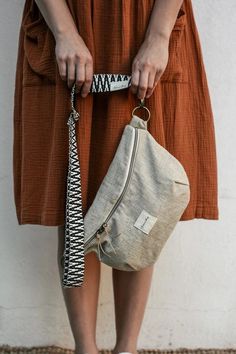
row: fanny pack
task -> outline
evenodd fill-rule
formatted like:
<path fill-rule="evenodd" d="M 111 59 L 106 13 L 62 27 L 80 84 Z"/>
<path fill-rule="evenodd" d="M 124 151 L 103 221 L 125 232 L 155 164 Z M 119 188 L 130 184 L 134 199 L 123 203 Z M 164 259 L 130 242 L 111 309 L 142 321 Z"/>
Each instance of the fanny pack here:
<path fill-rule="evenodd" d="M 79 118 L 79 114 L 75 109 L 75 84 L 71 91 L 71 104 L 72 110 L 67 123 L 69 127 L 69 159 L 67 181 L 66 216 L 65 231 L 65 246 L 61 261 L 63 269 L 62 284 L 64 288 L 82 286 L 84 278 L 84 254 L 94 251 L 101 262 L 114 268 L 126 271 L 137 271 L 149 266 L 155 262 L 190 200 L 190 185 L 185 169 L 179 161 L 154 139 L 148 130 L 147 124 L 151 115 L 143 100 L 133 109 L 129 123 L 125 127 L 113 159 L 91 205 L 83 219 L 82 206 L 80 171 L 75 131 L 75 124 Z M 132 84 L 130 75 L 112 74 L 94 74 L 90 92 L 97 92 L 113 91 L 126 88 Z M 139 108 L 145 108 L 148 112 L 148 119 L 144 120 L 134 112 Z"/>

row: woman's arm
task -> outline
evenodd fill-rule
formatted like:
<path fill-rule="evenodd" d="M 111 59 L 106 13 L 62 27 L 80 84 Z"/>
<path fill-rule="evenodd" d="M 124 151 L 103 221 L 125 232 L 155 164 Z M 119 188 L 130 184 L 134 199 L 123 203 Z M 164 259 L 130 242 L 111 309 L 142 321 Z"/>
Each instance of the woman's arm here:
<path fill-rule="evenodd" d="M 155 0 L 149 23 L 146 31 L 144 40 L 139 50 L 132 63 L 132 68 L 131 91 L 141 99 L 150 97 L 155 87 L 166 67 L 168 60 L 168 54 L 169 38 L 176 20 L 180 8 L 183 0 Z"/>
<path fill-rule="evenodd" d="M 162 37 L 168 40 L 173 28 L 180 8 L 184 0 L 155 0 L 155 2 L 150 19 L 146 32 L 145 38 L 156 38 L 156 36 Z"/>
<path fill-rule="evenodd" d="M 82 38 L 79 34 L 69 9 L 65 1 L 66 0 L 35 0 L 39 9 L 53 34 L 56 42 L 55 52 L 61 79 L 66 80 L 70 89 L 75 81 L 79 92 L 80 88 L 82 97 L 86 97 L 89 92 L 92 81 L 93 73 L 93 59 L 89 50 L 85 44 Z"/>

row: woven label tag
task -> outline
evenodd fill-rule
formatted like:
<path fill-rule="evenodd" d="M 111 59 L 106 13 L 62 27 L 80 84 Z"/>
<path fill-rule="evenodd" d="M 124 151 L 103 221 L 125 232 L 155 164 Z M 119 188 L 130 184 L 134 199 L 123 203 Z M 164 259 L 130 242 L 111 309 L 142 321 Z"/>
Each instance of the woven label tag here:
<path fill-rule="evenodd" d="M 147 212 L 144 208 L 136 220 L 134 224 L 135 227 L 147 234 L 149 234 L 150 231 L 154 225 L 157 219 L 157 217 L 155 217 Z"/>
<path fill-rule="evenodd" d="M 113 91 L 123 89 L 128 87 L 129 80 L 125 80 L 121 81 L 114 81 L 110 82 L 110 90 Z"/>

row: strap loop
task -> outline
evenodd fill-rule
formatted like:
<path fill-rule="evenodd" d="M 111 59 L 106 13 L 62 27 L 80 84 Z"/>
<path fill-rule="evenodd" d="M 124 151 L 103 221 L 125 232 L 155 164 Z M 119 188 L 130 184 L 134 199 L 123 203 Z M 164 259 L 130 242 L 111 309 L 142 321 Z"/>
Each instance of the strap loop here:
<path fill-rule="evenodd" d="M 63 273 L 62 284 L 63 288 L 79 287 L 82 286 L 84 277 L 84 223 L 82 211 L 82 201 L 81 186 L 80 167 L 78 153 L 75 124 L 79 119 L 80 115 L 75 108 L 75 84 L 74 84 L 71 91 L 71 112 L 69 116 L 67 124 L 69 127 L 69 159 L 67 177 L 67 186 L 66 209 L 65 241 L 64 253 L 62 259 L 64 263 L 63 266 Z"/>

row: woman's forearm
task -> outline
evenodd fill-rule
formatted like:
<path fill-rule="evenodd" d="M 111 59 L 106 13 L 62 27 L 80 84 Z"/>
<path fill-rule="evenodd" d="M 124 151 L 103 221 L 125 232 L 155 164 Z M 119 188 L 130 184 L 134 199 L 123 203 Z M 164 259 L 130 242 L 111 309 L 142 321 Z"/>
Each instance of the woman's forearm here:
<path fill-rule="evenodd" d="M 55 53 L 59 71 L 61 78 L 67 82 L 69 88 L 71 88 L 75 81 L 77 90 L 81 92 L 81 97 L 86 97 L 90 90 L 93 76 L 93 59 L 91 54 L 83 39 L 79 34 L 76 25 L 69 9 L 65 1 L 66 0 L 35 0 L 41 13 L 55 37 L 56 44 L 55 49 Z"/>
<path fill-rule="evenodd" d="M 56 39 L 67 32 L 70 33 L 77 30 L 73 18 L 67 5 L 65 0 L 35 0 L 39 9 L 48 25 L 53 33 Z"/>
<path fill-rule="evenodd" d="M 149 22 L 145 32 L 144 39 L 132 63 L 132 70 L 131 91 L 141 99 L 150 97 L 166 67 L 168 62 L 169 50 L 169 43 L 170 35 L 174 26 L 177 16 L 183 0 L 155 0 Z"/>
<path fill-rule="evenodd" d="M 153 38 L 162 37 L 168 40 L 169 38 L 177 17 L 177 15 L 183 1 L 184 0 L 155 0 L 155 2 L 147 29 L 146 28 L 145 39 Z"/>

